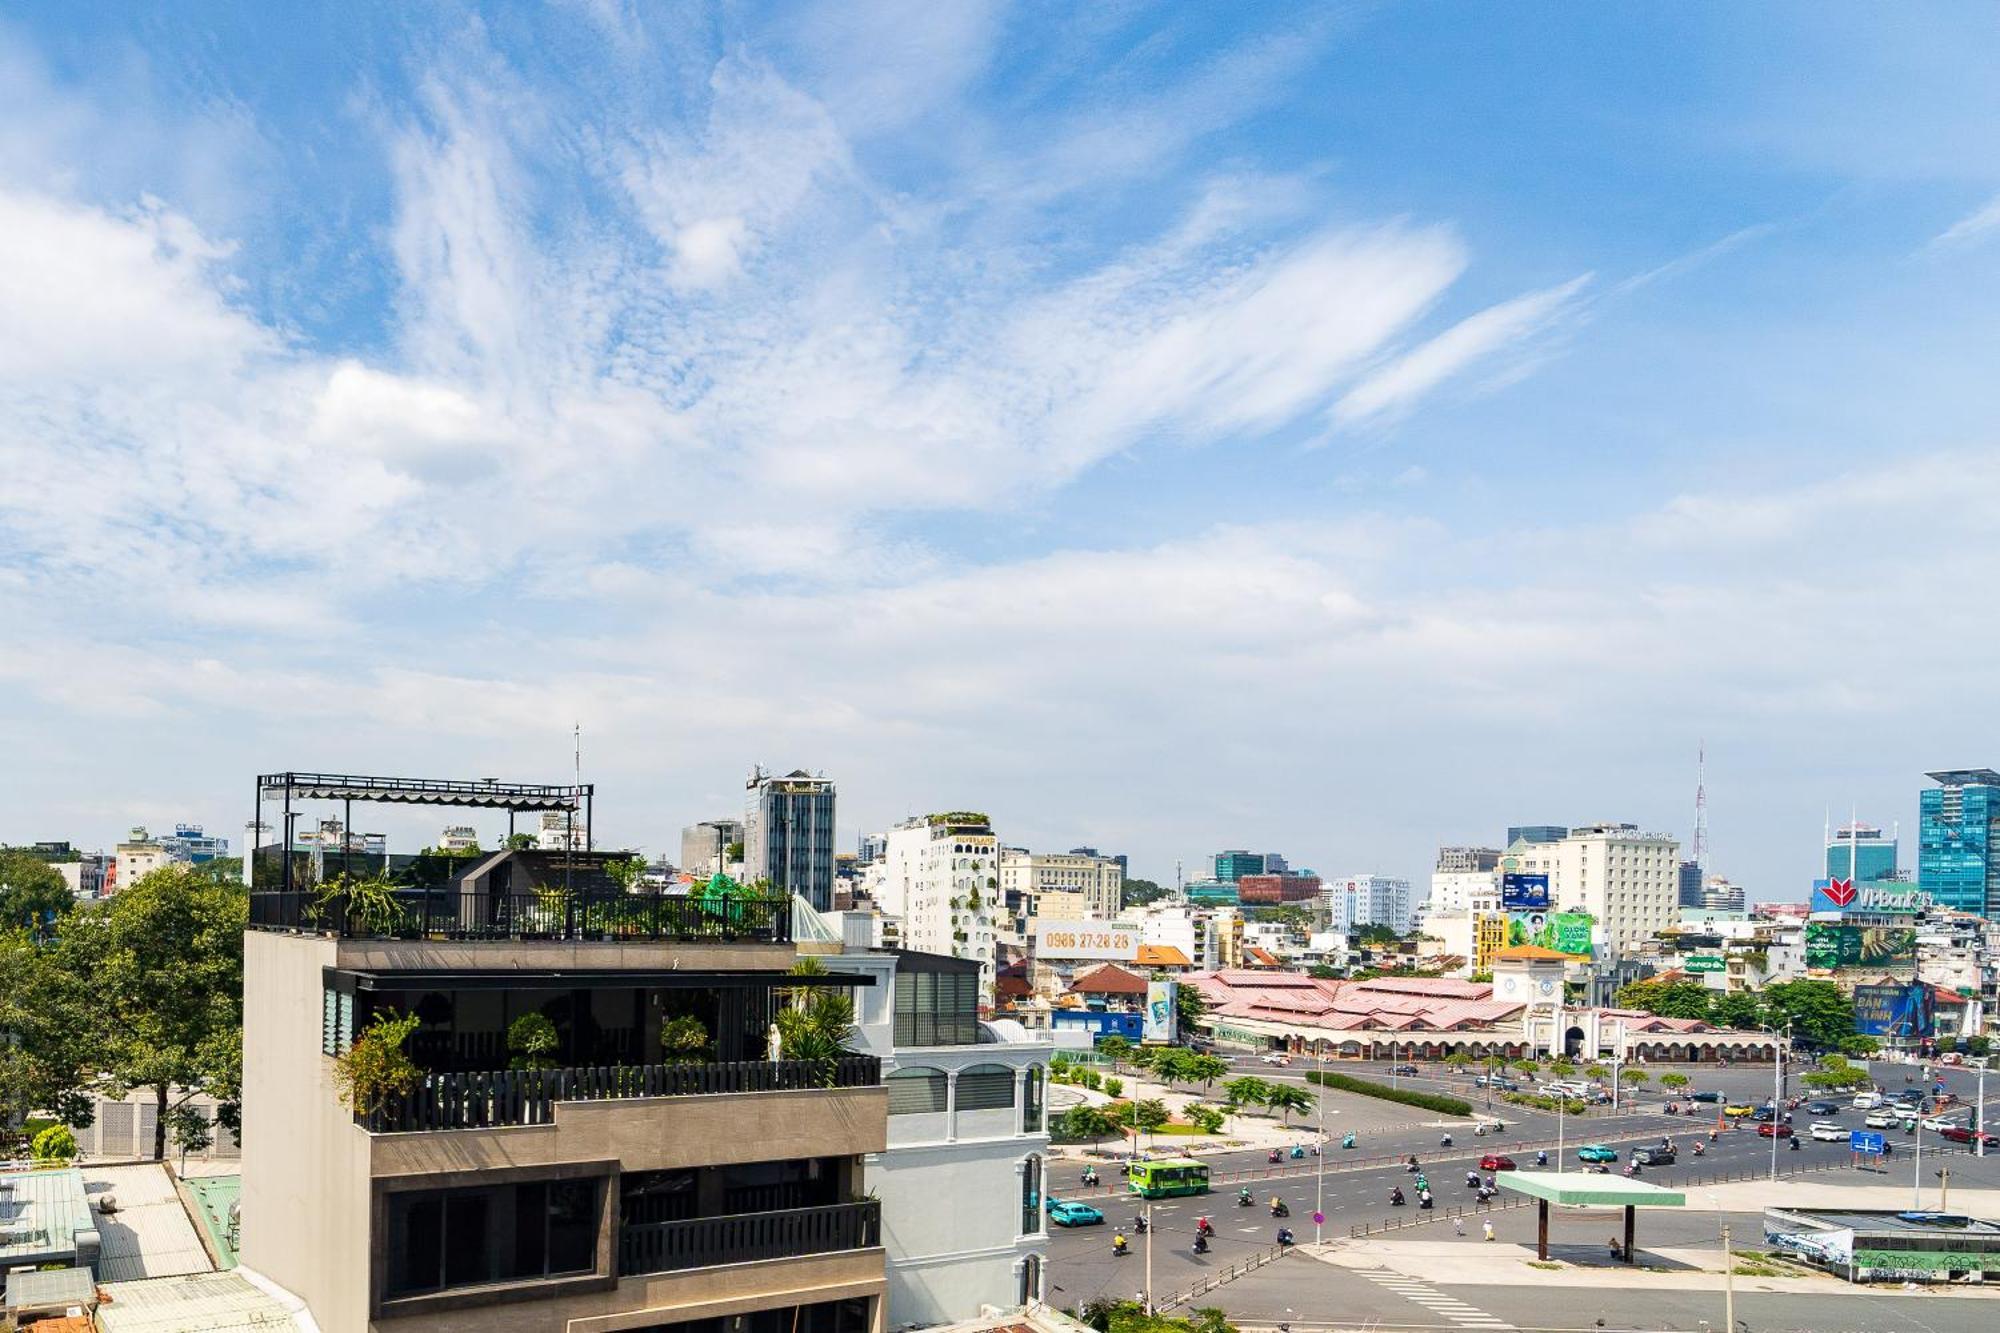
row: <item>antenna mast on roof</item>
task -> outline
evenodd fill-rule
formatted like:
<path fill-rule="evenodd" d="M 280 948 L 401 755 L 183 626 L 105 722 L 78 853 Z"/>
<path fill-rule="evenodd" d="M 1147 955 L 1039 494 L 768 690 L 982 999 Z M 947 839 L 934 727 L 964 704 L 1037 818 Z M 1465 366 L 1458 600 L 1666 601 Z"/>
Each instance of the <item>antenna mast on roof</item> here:
<path fill-rule="evenodd" d="M 1698 778 L 1695 799 L 1695 816 L 1692 840 L 1691 858 L 1698 868 L 1705 883 L 1708 858 L 1708 841 L 1705 787 L 1705 741 L 1698 742 Z"/>

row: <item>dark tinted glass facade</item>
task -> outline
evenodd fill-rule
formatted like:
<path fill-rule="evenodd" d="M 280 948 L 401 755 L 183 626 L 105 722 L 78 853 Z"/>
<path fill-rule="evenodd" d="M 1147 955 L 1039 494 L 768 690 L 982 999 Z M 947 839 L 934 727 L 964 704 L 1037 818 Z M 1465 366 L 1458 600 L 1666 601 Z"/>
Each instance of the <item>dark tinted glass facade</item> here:
<path fill-rule="evenodd" d="M 391 1193 L 387 1199 L 389 1266 L 385 1294 L 391 1298 L 457 1287 L 589 1273 L 595 1269 L 599 1219 L 599 1180 L 532 1181 L 513 1185 Z"/>

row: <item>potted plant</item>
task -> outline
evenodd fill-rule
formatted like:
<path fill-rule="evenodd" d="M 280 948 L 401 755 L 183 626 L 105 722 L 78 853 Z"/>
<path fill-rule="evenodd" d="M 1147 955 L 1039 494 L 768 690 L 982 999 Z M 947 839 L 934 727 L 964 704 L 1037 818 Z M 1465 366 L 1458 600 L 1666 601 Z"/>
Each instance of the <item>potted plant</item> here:
<path fill-rule="evenodd" d="M 400 1015 L 391 1010 L 375 1014 L 370 1026 L 334 1062 L 334 1076 L 341 1102 L 363 1118 L 375 1116 L 394 1099 L 408 1095 L 422 1082 L 422 1072 L 402 1047 L 421 1022 L 414 1014 Z"/>
<path fill-rule="evenodd" d="M 507 1043 L 511 1055 L 510 1068 L 518 1070 L 543 1070 L 556 1067 L 555 1053 L 560 1047 L 559 1034 L 552 1021 L 539 1012 L 522 1014 L 508 1026 Z"/>

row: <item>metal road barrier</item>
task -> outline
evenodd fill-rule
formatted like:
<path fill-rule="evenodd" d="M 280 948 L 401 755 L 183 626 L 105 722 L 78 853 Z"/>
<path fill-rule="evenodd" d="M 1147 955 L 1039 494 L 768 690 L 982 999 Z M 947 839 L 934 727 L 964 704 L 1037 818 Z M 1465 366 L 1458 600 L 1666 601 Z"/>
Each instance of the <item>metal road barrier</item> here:
<path fill-rule="evenodd" d="M 1155 1302 L 1155 1312 L 1161 1312 L 1183 1305 L 1191 1304 L 1198 1297 L 1282 1257 L 1292 1247 L 1273 1245 L 1205 1277 L 1183 1292 L 1172 1293 Z"/>

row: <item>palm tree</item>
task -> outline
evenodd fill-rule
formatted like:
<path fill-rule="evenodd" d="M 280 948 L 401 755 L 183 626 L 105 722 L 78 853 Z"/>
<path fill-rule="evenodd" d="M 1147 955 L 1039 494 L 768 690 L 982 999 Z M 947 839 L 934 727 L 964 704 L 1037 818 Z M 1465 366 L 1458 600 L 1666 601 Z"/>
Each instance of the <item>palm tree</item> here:
<path fill-rule="evenodd" d="M 1314 1105 L 1314 1096 L 1300 1087 L 1288 1084 L 1279 1084 L 1271 1087 L 1265 1098 L 1266 1105 L 1281 1112 L 1285 1125 L 1289 1126 L 1289 1115 L 1294 1111 L 1304 1112 Z"/>

